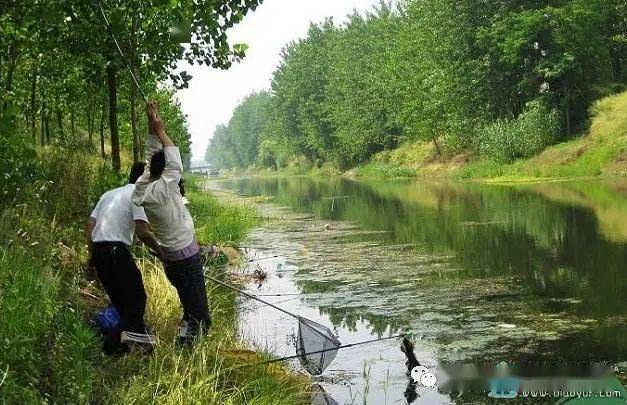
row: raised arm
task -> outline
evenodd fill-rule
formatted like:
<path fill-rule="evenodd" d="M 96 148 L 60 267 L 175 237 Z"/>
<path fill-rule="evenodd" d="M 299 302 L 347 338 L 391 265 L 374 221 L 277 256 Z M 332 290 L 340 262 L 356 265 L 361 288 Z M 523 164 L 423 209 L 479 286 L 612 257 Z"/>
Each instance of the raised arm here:
<path fill-rule="evenodd" d="M 145 152 L 145 158 L 146 164 L 144 172 L 136 182 L 136 186 L 133 195 L 132 200 L 135 205 L 143 206 L 147 196 L 149 186 L 155 179 L 151 178 L 150 167 L 150 163 L 152 156 L 160 151 L 164 148 L 164 141 L 168 146 L 173 144 L 165 132 L 165 127 L 163 122 L 156 111 L 156 102 L 148 102 L 146 105 L 146 112 L 148 120 L 148 131 Z"/>
<path fill-rule="evenodd" d="M 162 179 L 169 183 L 175 183 L 178 188 L 178 183 L 182 176 L 183 169 L 182 160 L 178 148 L 169 137 L 166 132 L 164 123 L 157 111 L 156 103 L 150 101 L 146 106 L 149 123 L 149 127 L 152 133 L 157 137 L 164 149 L 165 161 L 165 167 L 162 175 Z"/>

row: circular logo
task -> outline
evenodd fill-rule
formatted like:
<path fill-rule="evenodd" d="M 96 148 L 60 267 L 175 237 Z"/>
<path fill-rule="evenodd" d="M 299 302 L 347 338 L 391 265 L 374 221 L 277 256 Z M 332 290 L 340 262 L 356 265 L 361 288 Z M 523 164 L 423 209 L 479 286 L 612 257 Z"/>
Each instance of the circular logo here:
<path fill-rule="evenodd" d="M 431 387 L 435 386 L 437 381 L 436 376 L 429 371 L 426 367 L 422 366 L 416 366 L 411 370 L 410 375 L 414 382 L 418 383 L 418 382 L 422 385 L 426 387 Z"/>

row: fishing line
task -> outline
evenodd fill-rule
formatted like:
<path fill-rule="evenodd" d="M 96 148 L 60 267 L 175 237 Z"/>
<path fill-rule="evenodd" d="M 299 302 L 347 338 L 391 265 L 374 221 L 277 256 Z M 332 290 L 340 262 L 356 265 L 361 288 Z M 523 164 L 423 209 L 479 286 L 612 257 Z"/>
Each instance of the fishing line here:
<path fill-rule="evenodd" d="M 277 255 L 271 255 L 273 256 L 269 256 L 258 258 L 254 258 L 246 260 L 246 263 L 251 263 L 264 260 L 272 259 L 273 258 L 277 258 L 281 256 Z"/>
<path fill-rule="evenodd" d="M 282 361 L 300 358 L 303 356 L 307 356 L 311 355 L 324 353 L 341 349 L 353 347 L 382 341 L 394 339 L 402 337 L 406 337 L 406 334 L 401 334 L 382 338 L 378 338 L 359 342 L 343 345 L 333 348 L 309 352 L 300 353 L 296 355 L 288 356 L 283 357 L 260 362 L 247 364 L 237 367 L 238 368 L 269 364 Z"/>
<path fill-rule="evenodd" d="M 237 249 L 250 250 L 271 250 L 274 248 L 268 247 L 256 247 L 240 245 L 236 245 L 232 244 L 233 245 L 224 244 L 219 246 L 222 247 L 228 247 Z"/>
<path fill-rule="evenodd" d="M 273 297 L 292 296 L 300 296 L 304 294 L 298 293 L 278 293 L 276 294 L 258 294 L 255 296 L 262 297 Z"/>
<path fill-rule="evenodd" d="M 130 74 L 135 85 L 139 91 L 144 101 L 149 102 L 140 84 L 131 67 L 129 62 L 121 48 L 118 42 L 112 27 L 108 19 L 100 1 L 101 0 L 96 0 L 96 4 L 100 11 L 104 21 L 106 28 L 112 39 L 124 63 Z"/>
<path fill-rule="evenodd" d="M 281 308 L 272 303 L 271 303 L 246 292 L 231 285 L 206 274 L 205 273 L 205 277 L 215 283 L 239 293 L 249 298 L 260 302 L 277 310 L 297 319 L 301 318 L 297 315 Z"/>
<path fill-rule="evenodd" d="M 257 304 L 256 306 L 252 307 L 244 308 L 241 312 L 240 310 L 240 314 L 253 312 L 266 306 L 264 305 L 266 304 Z M 278 301 L 273 304 L 279 304 L 292 301 L 299 299 L 301 298 L 299 297 L 294 297 Z"/>

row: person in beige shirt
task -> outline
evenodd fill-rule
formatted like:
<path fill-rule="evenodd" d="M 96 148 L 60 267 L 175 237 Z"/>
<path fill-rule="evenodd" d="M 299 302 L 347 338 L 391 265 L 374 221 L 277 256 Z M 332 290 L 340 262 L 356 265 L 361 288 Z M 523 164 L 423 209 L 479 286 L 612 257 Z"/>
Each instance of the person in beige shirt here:
<path fill-rule="evenodd" d="M 177 290 L 184 312 L 183 321 L 179 334 L 182 343 L 191 343 L 198 333 L 206 331 L 211 325 L 205 282 L 198 244 L 195 239 L 195 233 L 193 221 L 180 192 L 179 183 L 182 177 L 183 167 L 179 149 L 167 135 L 164 122 L 159 115 L 155 103 L 146 103 L 149 133 L 147 144 L 147 158 L 149 163 L 141 177 L 137 180 L 132 199 L 134 204 L 143 207 L 150 223 L 152 231 L 162 249 L 162 258 L 167 278 Z"/>

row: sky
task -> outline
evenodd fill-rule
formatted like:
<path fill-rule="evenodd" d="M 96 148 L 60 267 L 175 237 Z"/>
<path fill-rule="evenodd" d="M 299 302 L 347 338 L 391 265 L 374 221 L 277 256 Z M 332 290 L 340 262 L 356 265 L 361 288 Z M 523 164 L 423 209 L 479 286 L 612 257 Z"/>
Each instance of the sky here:
<path fill-rule="evenodd" d="M 379 4 L 380 0 L 265 0 L 254 12 L 248 14 L 241 23 L 229 31 L 229 39 L 231 43 L 245 43 L 249 46 L 246 58 L 226 71 L 198 65 L 188 66 L 181 64 L 180 69 L 185 70 L 193 76 L 188 89 L 178 91 L 177 96 L 187 117 L 189 129 L 191 135 L 193 160 L 202 160 L 209 140 L 217 124 L 227 124 L 235 107 L 250 93 L 270 88 L 272 72 L 279 66 L 281 49 L 290 41 L 305 37 L 310 23 L 323 21 L 327 17 L 332 17 L 336 23 L 344 23 L 346 15 L 354 10 L 365 11 Z"/>

